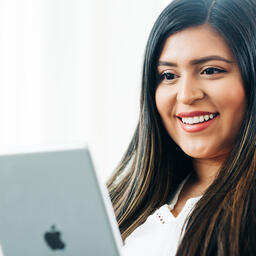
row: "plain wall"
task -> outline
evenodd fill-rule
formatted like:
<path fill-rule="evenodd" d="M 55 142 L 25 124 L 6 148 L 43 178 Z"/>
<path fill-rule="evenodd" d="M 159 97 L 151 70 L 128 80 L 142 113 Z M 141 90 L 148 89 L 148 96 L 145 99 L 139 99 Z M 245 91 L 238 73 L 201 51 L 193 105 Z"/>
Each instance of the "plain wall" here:
<path fill-rule="evenodd" d="M 54 144 L 85 141 L 89 144 L 97 170 L 102 180 L 106 180 L 114 169 L 126 149 L 134 131 L 138 119 L 140 86 L 143 56 L 148 35 L 155 20 L 168 1 L 142 0 L 132 0 L 128 1 L 120 0 L 44 0 L 0 0 L 0 117 L 0 147 L 23 145 Z"/>

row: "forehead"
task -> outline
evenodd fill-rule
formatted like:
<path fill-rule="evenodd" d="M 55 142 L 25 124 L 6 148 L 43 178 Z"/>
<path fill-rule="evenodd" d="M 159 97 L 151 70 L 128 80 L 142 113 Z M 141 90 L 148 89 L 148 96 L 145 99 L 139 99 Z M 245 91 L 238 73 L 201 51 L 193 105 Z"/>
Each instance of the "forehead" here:
<path fill-rule="evenodd" d="M 165 43 L 159 59 L 161 61 L 188 61 L 195 58 L 199 58 L 212 55 L 219 55 L 222 57 L 230 59 L 234 59 L 233 55 L 229 47 L 224 39 L 221 35 L 208 25 L 200 25 L 202 26 L 193 27 L 180 31 L 168 37 Z"/>

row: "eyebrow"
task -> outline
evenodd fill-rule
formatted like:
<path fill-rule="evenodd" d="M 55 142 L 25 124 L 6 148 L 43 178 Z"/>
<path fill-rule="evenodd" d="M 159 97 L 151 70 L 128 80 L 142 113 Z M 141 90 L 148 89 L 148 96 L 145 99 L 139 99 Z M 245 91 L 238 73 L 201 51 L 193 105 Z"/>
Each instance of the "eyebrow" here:
<path fill-rule="evenodd" d="M 208 56 L 192 60 L 188 63 L 191 65 L 194 65 L 203 64 L 203 63 L 215 60 L 222 61 L 230 64 L 234 62 L 232 61 L 222 57 L 213 55 L 214 56 Z M 177 67 L 177 64 L 173 62 L 163 61 L 159 61 L 158 64 L 158 66 L 166 66 Z"/>

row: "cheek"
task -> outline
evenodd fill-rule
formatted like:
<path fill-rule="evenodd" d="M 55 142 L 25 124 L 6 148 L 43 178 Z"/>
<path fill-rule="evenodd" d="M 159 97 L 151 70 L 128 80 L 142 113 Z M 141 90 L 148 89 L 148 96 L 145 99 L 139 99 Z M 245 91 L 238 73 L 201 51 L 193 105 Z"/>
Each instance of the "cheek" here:
<path fill-rule="evenodd" d="M 219 106 L 220 111 L 223 111 L 223 113 L 229 115 L 230 118 L 234 118 L 239 119 L 243 118 L 246 110 L 247 104 L 247 102 L 244 89 L 242 83 L 238 82 L 237 81 L 232 81 L 230 82 L 230 86 L 223 86 L 222 89 L 216 90 L 215 89 L 214 98 L 215 98 L 214 102 L 216 102 Z"/>
<path fill-rule="evenodd" d="M 155 100 L 157 109 L 159 113 L 162 118 L 163 119 L 171 114 L 171 110 L 173 109 L 174 104 L 173 100 L 173 96 L 171 92 L 167 88 L 159 86 L 156 90 L 155 95 Z"/>
<path fill-rule="evenodd" d="M 155 94 L 155 101 L 157 109 L 160 115 L 161 115 L 161 110 L 163 107 L 163 103 L 162 96 L 158 88 L 157 87 Z"/>
<path fill-rule="evenodd" d="M 212 92 L 212 101 L 215 105 L 220 113 L 221 120 L 219 128 L 219 138 L 222 138 L 221 147 L 225 147 L 228 145 L 233 144 L 236 139 L 242 123 L 244 119 L 247 107 L 247 102 L 243 84 L 233 80 L 229 81 L 230 86 L 224 85 L 220 87 L 215 88 L 215 92 Z"/>

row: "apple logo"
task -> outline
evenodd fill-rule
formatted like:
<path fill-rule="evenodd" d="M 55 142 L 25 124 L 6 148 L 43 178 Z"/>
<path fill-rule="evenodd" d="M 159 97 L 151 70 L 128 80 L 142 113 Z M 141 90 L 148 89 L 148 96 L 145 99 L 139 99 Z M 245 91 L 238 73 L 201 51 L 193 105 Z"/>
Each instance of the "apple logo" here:
<path fill-rule="evenodd" d="M 44 238 L 47 244 L 51 249 L 56 250 L 61 250 L 65 248 L 65 243 L 63 243 L 60 236 L 61 236 L 61 233 L 55 229 L 55 225 L 52 225 L 51 228 L 52 229 L 44 234 Z"/>

